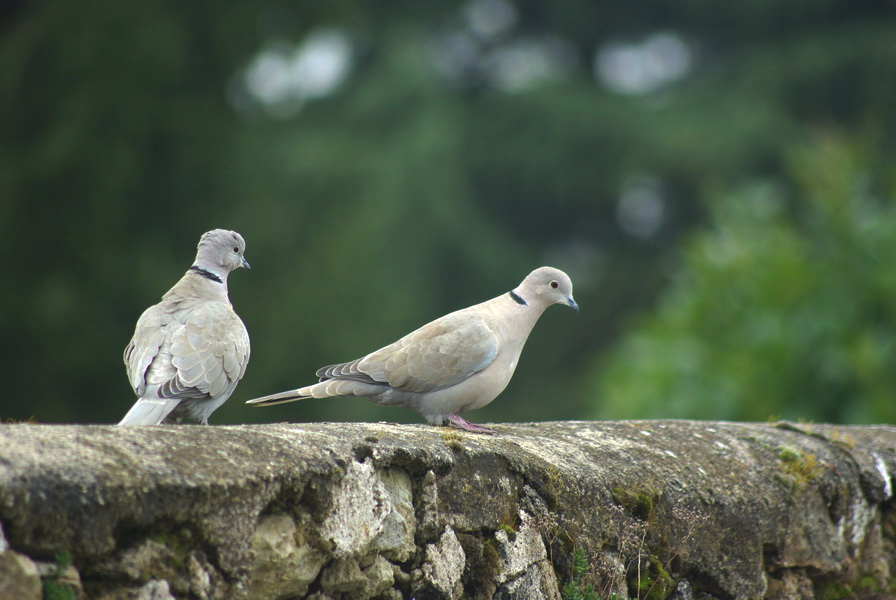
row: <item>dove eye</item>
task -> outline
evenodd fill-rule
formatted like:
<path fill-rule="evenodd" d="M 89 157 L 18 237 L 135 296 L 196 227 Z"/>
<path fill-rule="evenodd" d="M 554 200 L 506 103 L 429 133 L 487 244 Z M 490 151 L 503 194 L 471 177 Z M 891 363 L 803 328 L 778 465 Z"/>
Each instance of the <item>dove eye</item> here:
<path fill-rule="evenodd" d="M 551 281 L 550 283 L 550 287 L 556 289 L 558 286 L 559 285 L 557 281 Z"/>
<path fill-rule="evenodd" d="M 234 247 L 233 250 L 233 252 L 237 254 L 239 253 L 239 249 L 238 247 Z"/>

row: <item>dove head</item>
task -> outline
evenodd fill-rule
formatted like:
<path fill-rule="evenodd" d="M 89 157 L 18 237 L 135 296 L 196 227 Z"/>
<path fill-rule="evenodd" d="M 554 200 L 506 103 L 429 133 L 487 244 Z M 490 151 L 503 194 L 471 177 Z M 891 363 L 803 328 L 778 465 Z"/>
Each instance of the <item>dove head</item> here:
<path fill-rule="evenodd" d="M 563 304 L 569 306 L 578 312 L 579 308 L 573 297 L 573 287 L 570 278 L 561 270 L 551 267 L 541 267 L 531 272 L 513 292 L 522 300 L 539 306 L 543 309 L 552 304 Z"/>
<path fill-rule="evenodd" d="M 250 269 L 250 265 L 244 256 L 246 244 L 242 236 L 234 231 L 217 229 L 204 233 L 199 242 L 194 267 L 213 273 L 225 279 L 228 273 L 240 267 Z"/>

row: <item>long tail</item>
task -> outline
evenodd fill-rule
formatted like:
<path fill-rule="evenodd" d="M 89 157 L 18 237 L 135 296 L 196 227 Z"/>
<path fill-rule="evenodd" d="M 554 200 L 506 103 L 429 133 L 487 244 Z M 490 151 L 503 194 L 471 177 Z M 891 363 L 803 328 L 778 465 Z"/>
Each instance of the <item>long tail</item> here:
<path fill-rule="evenodd" d="M 310 398 L 314 397 L 309 394 L 301 392 L 307 392 L 307 388 L 292 390 L 270 395 L 249 400 L 245 403 L 258 406 L 269 406 L 286 403 Z"/>
<path fill-rule="evenodd" d="M 387 387 L 383 384 L 379 383 L 374 384 L 353 379 L 338 379 L 328 379 L 312 385 L 250 400 L 246 403 L 258 406 L 269 406 L 312 398 L 326 398 L 352 396 L 365 397 L 374 396 L 382 392 Z"/>
<path fill-rule="evenodd" d="M 159 425 L 179 403 L 180 399 L 139 399 L 117 425 Z"/>

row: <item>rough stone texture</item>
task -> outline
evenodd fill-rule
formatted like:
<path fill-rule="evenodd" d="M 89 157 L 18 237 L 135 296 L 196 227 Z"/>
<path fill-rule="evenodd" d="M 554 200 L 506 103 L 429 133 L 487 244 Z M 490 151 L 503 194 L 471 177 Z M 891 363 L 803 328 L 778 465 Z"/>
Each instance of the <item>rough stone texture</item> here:
<path fill-rule="evenodd" d="M 896 504 L 891 473 L 896 469 L 896 427 L 641 421 L 637 422 L 579 422 L 497 425 L 496 436 L 479 436 L 422 425 L 364 424 L 283 424 L 262 426 L 121 428 L 109 426 L 2 425 L 0 433 L 0 597 L 40 598 L 41 576 L 90 599 L 324 599 L 472 598 L 555 599 L 564 594 L 672 599 L 896 598 Z M 61 550 L 73 555 L 73 568 L 56 564 Z"/>
<path fill-rule="evenodd" d="M 40 574 L 34 562 L 27 557 L 11 550 L 0 553 L 0 598 L 28 600 L 41 600 L 42 588 Z"/>
<path fill-rule="evenodd" d="M 446 524 L 443 534 L 436 543 L 428 544 L 425 551 L 424 563 L 421 569 L 422 578 L 418 578 L 415 595 L 426 597 L 446 597 L 455 598 L 460 597 L 462 590 L 461 580 L 466 562 L 466 556 L 452 528 Z"/>
<path fill-rule="evenodd" d="M 247 588 L 248 596 L 275 598 L 300 596 L 305 593 L 327 561 L 326 553 L 308 543 L 303 529 L 299 529 L 291 515 L 281 514 L 268 514 L 260 518 L 250 544 L 249 564 L 251 564 Z"/>
<path fill-rule="evenodd" d="M 522 593 L 526 593 L 525 598 L 559 600 L 558 585 L 553 569 L 549 561 L 542 534 L 534 518 L 522 509 L 519 513 L 519 528 L 515 531 L 508 526 L 495 532 L 495 538 L 501 560 L 501 566 L 496 579 L 498 587 L 496 598 L 520 598 Z"/>
<path fill-rule="evenodd" d="M 150 580 L 140 588 L 136 595 L 136 600 L 176 600 L 170 593 L 168 581 L 162 580 Z"/>

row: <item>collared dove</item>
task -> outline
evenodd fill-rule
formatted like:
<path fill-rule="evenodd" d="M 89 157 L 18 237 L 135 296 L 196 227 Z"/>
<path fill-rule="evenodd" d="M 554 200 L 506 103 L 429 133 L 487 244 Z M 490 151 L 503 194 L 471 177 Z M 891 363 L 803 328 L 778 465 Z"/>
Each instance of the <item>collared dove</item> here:
<path fill-rule="evenodd" d="M 553 304 L 565 304 L 579 311 L 572 295 L 572 282 L 564 272 L 551 267 L 541 267 L 528 275 L 518 287 L 493 299 L 446 315 L 412 332 L 396 342 L 356 360 L 321 368 L 316 372 L 321 382 L 309 386 L 251 400 L 247 404 L 267 406 L 304 399 L 346 396 L 366 397 L 377 404 L 385 406 L 402 406 L 418 412 L 434 425 L 448 424 L 464 430 L 479 433 L 493 433 L 492 429 L 467 422 L 457 414 L 486 406 L 503 391 L 512 377 L 525 342 L 535 323 L 547 307 Z"/>
<path fill-rule="evenodd" d="M 161 302 L 147 309 L 138 320 L 133 337 L 123 353 L 128 376 L 138 400 L 118 425 L 152 425 L 175 422 L 187 417 L 206 425 L 210 415 L 229 398 L 244 374 L 250 355 L 250 341 L 244 324 L 234 311 L 228 297 L 227 279 L 230 272 L 240 267 L 251 268 L 244 256 L 245 241 L 237 232 L 217 229 L 201 235 L 194 263 L 181 279 L 163 296 Z"/>

